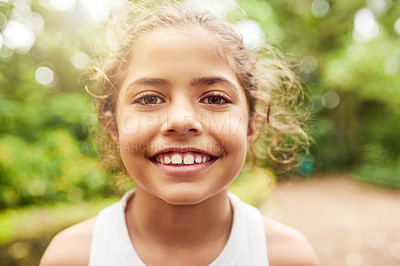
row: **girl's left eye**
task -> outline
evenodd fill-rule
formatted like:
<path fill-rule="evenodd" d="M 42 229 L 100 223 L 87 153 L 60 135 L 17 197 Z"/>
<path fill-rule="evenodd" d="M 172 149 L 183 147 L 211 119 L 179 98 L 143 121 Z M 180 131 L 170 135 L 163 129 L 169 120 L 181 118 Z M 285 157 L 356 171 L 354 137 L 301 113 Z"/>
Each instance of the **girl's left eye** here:
<path fill-rule="evenodd" d="M 149 95 L 147 96 L 143 96 L 133 102 L 135 103 L 145 105 L 154 105 L 162 103 L 166 102 L 165 101 L 165 100 L 157 96 L 153 95 Z"/>
<path fill-rule="evenodd" d="M 212 96 L 208 96 L 202 99 L 201 102 L 204 103 L 212 105 L 217 105 L 230 103 L 232 102 L 225 97 L 220 95 L 210 95 Z"/>

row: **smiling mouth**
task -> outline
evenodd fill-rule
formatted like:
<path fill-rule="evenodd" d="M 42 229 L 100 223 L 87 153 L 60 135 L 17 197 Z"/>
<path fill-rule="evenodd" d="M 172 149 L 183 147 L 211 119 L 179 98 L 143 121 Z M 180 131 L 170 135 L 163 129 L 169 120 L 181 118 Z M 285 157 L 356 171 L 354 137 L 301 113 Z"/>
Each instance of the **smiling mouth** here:
<path fill-rule="evenodd" d="M 158 163 L 165 165 L 177 166 L 201 164 L 217 160 L 218 158 L 219 157 L 215 157 L 201 153 L 197 152 L 165 152 L 167 153 L 162 153 L 157 155 L 150 158 L 153 162 Z"/>

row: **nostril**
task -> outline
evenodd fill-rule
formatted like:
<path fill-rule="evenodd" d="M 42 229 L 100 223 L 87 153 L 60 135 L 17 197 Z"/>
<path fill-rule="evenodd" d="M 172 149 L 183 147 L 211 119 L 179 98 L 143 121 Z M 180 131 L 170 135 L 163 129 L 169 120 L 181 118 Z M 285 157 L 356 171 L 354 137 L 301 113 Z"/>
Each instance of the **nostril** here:
<path fill-rule="evenodd" d="M 193 119 L 194 120 L 189 120 L 181 121 L 177 119 L 173 120 L 168 120 L 162 125 L 161 130 L 163 134 L 168 134 L 172 135 L 179 134 L 186 134 L 197 135 L 202 133 L 202 125 L 197 121 Z"/>

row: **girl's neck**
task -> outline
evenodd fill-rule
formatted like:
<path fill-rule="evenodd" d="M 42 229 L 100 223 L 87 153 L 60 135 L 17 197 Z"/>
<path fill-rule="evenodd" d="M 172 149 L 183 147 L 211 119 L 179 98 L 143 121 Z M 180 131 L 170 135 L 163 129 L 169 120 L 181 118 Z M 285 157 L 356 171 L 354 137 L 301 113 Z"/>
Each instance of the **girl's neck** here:
<path fill-rule="evenodd" d="M 154 243 L 163 243 L 166 245 L 176 247 L 181 246 L 186 248 L 200 246 L 206 243 L 218 242 L 226 243 L 230 233 L 233 217 L 233 211 L 227 196 L 227 189 L 208 199 L 198 204 L 192 205 L 171 205 L 139 188 L 137 188 L 134 198 L 128 205 L 126 211 L 126 221 L 129 233 L 134 245 L 137 240 L 154 241 Z"/>

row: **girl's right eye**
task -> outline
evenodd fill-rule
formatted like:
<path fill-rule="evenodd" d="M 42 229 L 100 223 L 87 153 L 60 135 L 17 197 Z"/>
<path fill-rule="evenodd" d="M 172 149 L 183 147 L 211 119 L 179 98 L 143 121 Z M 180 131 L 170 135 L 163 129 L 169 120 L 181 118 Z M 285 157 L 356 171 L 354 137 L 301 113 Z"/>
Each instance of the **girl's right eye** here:
<path fill-rule="evenodd" d="M 133 103 L 137 104 L 146 105 L 153 105 L 160 104 L 165 102 L 165 100 L 158 96 L 154 95 L 144 95 L 135 100 Z"/>

